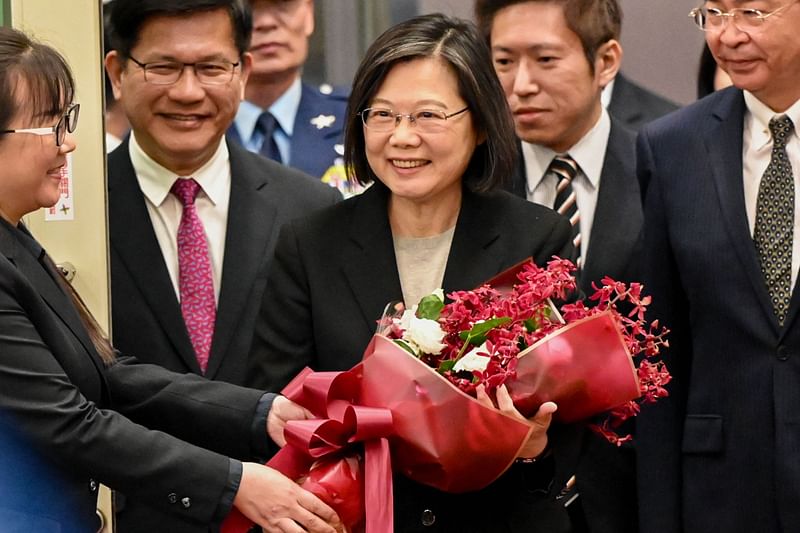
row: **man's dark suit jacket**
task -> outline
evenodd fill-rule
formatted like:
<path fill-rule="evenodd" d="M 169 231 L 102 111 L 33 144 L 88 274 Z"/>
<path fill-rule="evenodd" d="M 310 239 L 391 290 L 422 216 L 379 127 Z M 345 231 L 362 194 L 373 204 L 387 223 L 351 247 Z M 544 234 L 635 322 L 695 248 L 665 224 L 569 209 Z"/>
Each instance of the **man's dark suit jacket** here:
<path fill-rule="evenodd" d="M 795 288 L 786 322 L 781 327 L 775 316 L 747 220 L 743 184 L 743 127 L 746 109 L 742 91 L 729 87 L 643 129 L 637 147 L 639 177 L 647 193 L 645 208 L 645 282 L 653 296 L 652 315 L 672 330 L 667 362 L 674 379 L 668 387 L 670 397 L 644 409 L 638 419 L 639 487 L 642 532 L 652 533 L 697 533 L 710 531 L 776 533 L 800 530 L 800 325 L 798 319 L 800 296 Z"/>
<path fill-rule="evenodd" d="M 612 117 L 608 143 L 601 173 L 599 191 L 588 252 L 584 258 L 584 266 L 579 276 L 579 287 L 586 297 L 593 294 L 592 283 L 600 284 L 603 277 L 608 276 L 620 281 L 638 281 L 637 268 L 643 218 L 639 188 L 635 173 L 635 136 Z M 577 485 L 589 529 L 593 533 L 623 533 L 636 531 L 635 456 L 631 446 L 616 448 L 592 433 L 587 432 L 584 438 L 581 460 L 576 473 Z M 520 152 L 518 169 L 509 187 L 517 196 L 527 197 L 524 161 Z"/>
<path fill-rule="evenodd" d="M 605 275 L 624 281 L 636 280 L 635 246 L 639 243 L 643 218 L 639 188 L 635 173 L 635 135 L 612 117 L 608 143 L 601 173 L 598 197 L 587 254 L 583 259 L 584 266 L 579 279 L 579 286 L 586 296 L 592 294 L 592 282 L 599 283 Z M 524 159 L 520 151 L 516 173 L 505 187 L 511 192 L 523 198 L 527 197 Z"/>
<path fill-rule="evenodd" d="M 229 143 L 231 178 L 231 189 L 223 268 L 213 341 L 205 377 L 241 385 L 245 380 L 246 360 L 278 232 L 287 221 L 338 201 L 341 197 L 337 191 L 299 172 L 248 152 L 234 143 Z M 109 202 L 113 339 L 117 348 L 146 362 L 154 363 L 177 372 L 201 373 L 182 316 L 180 306 L 168 274 L 130 158 L 127 141 L 109 155 L 108 198 Z M 150 533 L 154 527 L 170 530 L 162 521 L 159 527 L 153 510 L 126 499 L 118 516 L 120 533 L 139 531 Z"/>
<path fill-rule="evenodd" d="M 387 211 L 388 190 L 377 182 L 364 193 L 310 217 L 294 221 L 282 230 L 270 279 L 270 291 L 265 298 L 250 358 L 249 385 L 279 389 L 306 365 L 316 370 L 345 370 L 359 362 L 387 303 L 403 299 Z M 444 274 L 443 291 L 472 288 L 525 258 L 532 257 L 542 265 L 554 255 L 572 257 L 568 221 L 546 208 L 520 200 L 502 191 L 484 195 L 465 192 Z M 488 488 L 472 494 L 450 495 L 416 484 L 397 475 L 395 486 L 395 530 L 407 533 L 416 531 L 478 533 L 537 531 L 555 533 L 568 526 L 563 508 L 545 497 L 546 490 L 529 492 L 519 468 L 513 468 Z M 431 528 L 423 526 L 424 511 L 436 518 Z M 560 489 L 568 476 L 557 472 L 554 486 Z"/>
<path fill-rule="evenodd" d="M 637 132 L 642 126 L 673 111 L 679 109 L 678 105 L 653 92 L 638 85 L 620 73 L 615 78 L 611 99 L 608 108 L 609 113 L 620 121 L 628 128 Z"/>
<path fill-rule="evenodd" d="M 266 431 L 251 435 L 256 408 L 263 393 L 223 383 L 208 382 L 196 376 L 175 374 L 158 367 L 122 358 L 108 368 L 100 359 L 71 301 L 43 261 L 42 249 L 26 232 L 0 220 L 0 392 L 0 505 L 0 530 L 54 533 L 83 533 L 96 530 L 95 509 L 99 482 L 129 493 L 176 521 L 199 530 L 212 522 L 229 475 L 229 458 L 266 452 Z M 161 431 L 216 451 L 201 449 Z M 250 448 L 255 436 L 260 442 L 260 450 Z"/>

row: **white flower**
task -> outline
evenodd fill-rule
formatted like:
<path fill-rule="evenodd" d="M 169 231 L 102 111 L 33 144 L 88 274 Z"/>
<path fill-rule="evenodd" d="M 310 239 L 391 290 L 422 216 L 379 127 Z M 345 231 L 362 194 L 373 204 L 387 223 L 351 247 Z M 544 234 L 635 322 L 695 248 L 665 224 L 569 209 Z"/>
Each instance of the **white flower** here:
<path fill-rule="evenodd" d="M 486 343 L 485 343 L 480 346 L 473 349 L 457 361 L 452 370 L 456 372 L 463 371 L 484 371 L 486 368 L 490 360 Z"/>
<path fill-rule="evenodd" d="M 435 355 L 439 354 L 445 346 L 442 342 L 445 335 L 439 323 L 433 320 L 416 318 L 415 314 L 417 307 L 416 305 L 409 310 L 405 310 L 400 320 L 400 324 L 404 331 L 402 338 L 417 354 L 422 353 Z"/>

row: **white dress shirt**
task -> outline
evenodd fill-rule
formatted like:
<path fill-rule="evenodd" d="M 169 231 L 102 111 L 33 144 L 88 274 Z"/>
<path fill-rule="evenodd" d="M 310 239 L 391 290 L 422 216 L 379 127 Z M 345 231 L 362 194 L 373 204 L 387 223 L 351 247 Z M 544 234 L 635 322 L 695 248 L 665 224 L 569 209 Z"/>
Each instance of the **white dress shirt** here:
<path fill-rule="evenodd" d="M 130 158 L 143 194 L 150 219 L 177 297 L 180 301 L 177 234 L 183 210 L 183 206 L 178 198 L 169 192 L 176 179 L 192 177 L 202 187 L 195 200 L 196 211 L 203 224 L 208 242 L 216 301 L 218 302 L 221 282 L 231 185 L 231 177 L 228 148 L 223 138 L 211 159 L 191 176 L 179 176 L 157 163 L 143 151 L 136 141 L 135 134 L 131 131 L 129 147 Z"/>
<path fill-rule="evenodd" d="M 281 155 L 281 162 L 285 165 L 289 165 L 291 156 L 290 143 L 293 133 L 293 129 L 302 96 L 302 85 L 300 77 L 297 77 L 290 87 L 269 107 L 269 111 L 275 118 L 279 127 L 275 129 L 273 137 Z M 234 120 L 235 125 L 244 145 L 248 150 L 258 153 L 263 145 L 264 139 L 263 133 L 255 126 L 264 109 L 244 99 L 240 105 Z"/>
<path fill-rule="evenodd" d="M 762 177 L 769 164 L 773 144 L 768 125 L 770 120 L 775 116 L 786 115 L 791 119 L 795 127 L 794 131 L 787 141 L 786 149 L 793 170 L 795 193 L 795 205 L 791 273 L 791 287 L 795 285 L 800 267 L 800 234 L 798 230 L 800 222 L 800 154 L 800 137 L 797 132 L 800 125 L 800 100 L 796 102 L 784 113 L 776 113 L 749 92 L 745 91 L 744 96 L 747 109 L 744 119 L 743 146 L 743 174 L 746 211 L 751 235 L 754 233 L 758 192 Z"/>
<path fill-rule="evenodd" d="M 596 208 L 602 170 L 609 138 L 611 124 L 608 113 L 604 108 L 597 122 L 567 153 L 578 163 L 578 173 L 571 183 L 575 192 L 577 205 L 580 214 L 581 258 L 587 258 L 594 215 Z M 547 170 L 553 158 L 558 154 L 550 149 L 540 145 L 522 142 L 522 149 L 526 172 L 528 200 L 549 207 L 553 209 L 556 197 L 557 176 Z"/>

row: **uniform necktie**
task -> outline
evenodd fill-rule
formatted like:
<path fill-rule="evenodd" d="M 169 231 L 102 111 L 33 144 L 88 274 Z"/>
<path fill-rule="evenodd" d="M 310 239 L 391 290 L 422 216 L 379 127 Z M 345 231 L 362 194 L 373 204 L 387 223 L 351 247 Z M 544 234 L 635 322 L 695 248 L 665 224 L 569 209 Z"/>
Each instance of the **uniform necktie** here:
<path fill-rule="evenodd" d="M 575 192 L 572 186 L 572 181 L 577 175 L 578 167 L 576 162 L 569 155 L 565 154 L 555 156 L 549 166 L 548 170 L 554 173 L 558 179 L 556 190 L 556 198 L 554 204 L 554 209 L 559 213 L 565 216 L 569 219 L 572 226 L 572 238 L 577 254 L 575 263 L 578 268 L 582 267 L 581 248 L 580 221 L 580 213 L 578 209 Z"/>
<path fill-rule="evenodd" d="M 256 124 L 256 128 L 263 134 L 263 142 L 260 150 L 260 154 L 267 158 L 279 162 L 283 161 L 274 136 L 277 128 L 279 127 L 276 118 L 268 111 L 264 111 L 259 117 Z"/>
<path fill-rule="evenodd" d="M 770 161 L 760 183 L 756 208 L 756 219 L 753 237 L 760 260 L 761 270 L 765 278 L 775 313 L 782 325 L 788 311 L 791 295 L 791 273 L 793 238 L 795 203 L 795 196 L 793 172 L 786 149 L 786 143 L 794 128 L 792 121 L 787 115 L 771 118 L 769 125 L 773 143 Z"/>
<path fill-rule="evenodd" d="M 177 234 L 180 302 L 182 315 L 201 370 L 205 374 L 208 362 L 213 335 L 216 312 L 215 297 L 209 249 L 203 225 L 197 213 L 195 199 L 200 189 L 199 184 L 193 179 L 176 179 L 171 189 L 172 193 L 179 199 L 183 206 L 183 210 Z"/>

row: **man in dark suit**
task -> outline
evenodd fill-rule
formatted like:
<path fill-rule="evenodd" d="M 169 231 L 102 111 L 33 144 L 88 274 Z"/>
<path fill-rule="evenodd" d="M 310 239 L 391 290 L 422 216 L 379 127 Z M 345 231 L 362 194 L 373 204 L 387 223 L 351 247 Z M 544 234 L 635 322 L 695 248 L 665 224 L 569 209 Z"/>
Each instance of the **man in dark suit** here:
<path fill-rule="evenodd" d="M 617 119 L 628 128 L 637 132 L 643 125 L 680 108 L 677 104 L 637 84 L 619 72 L 610 85 L 604 90 L 603 99 L 608 99 L 607 108 L 612 117 Z"/>
<path fill-rule="evenodd" d="M 751 6 L 734 0 L 719 0 L 692 11 L 716 60 L 730 76 L 735 87 L 722 90 L 643 129 L 637 143 L 637 171 L 646 195 L 644 233 L 645 282 L 653 296 L 652 316 L 671 329 L 670 348 L 664 359 L 673 376 L 668 399 L 643 409 L 638 421 L 638 459 L 641 529 L 649 533 L 749 532 L 772 533 L 800 531 L 800 472 L 800 296 L 795 283 L 800 263 L 796 185 L 800 179 L 800 142 L 796 128 L 800 119 L 800 3 L 770 2 Z"/>
<path fill-rule="evenodd" d="M 362 190 L 346 179 L 342 157 L 344 153 L 343 134 L 348 91 L 325 84 L 317 88 L 301 80 L 302 69 L 308 55 L 309 38 L 314 30 L 314 0 L 300 0 L 277 2 L 270 0 L 249 0 L 253 10 L 253 39 L 250 49 L 254 64 L 245 91 L 245 98 L 228 133 L 229 137 L 251 150 L 303 171 L 338 189 L 347 196 Z"/>
<path fill-rule="evenodd" d="M 252 62 L 249 52 L 250 14 L 248 6 L 235 0 L 220 0 L 210 7 L 208 1 L 192 0 L 149 1 L 115 0 L 111 18 L 115 46 L 105 60 L 117 96 L 133 126 L 129 138 L 109 156 L 108 182 L 111 255 L 112 323 L 115 343 L 123 352 L 179 372 L 191 372 L 238 384 L 244 382 L 246 358 L 278 231 L 285 221 L 333 203 L 342 196 L 336 191 L 303 174 L 226 143 L 224 134 L 234 117 Z M 149 508 L 129 499 L 119 516 L 119 531 L 182 531 L 179 524 L 173 524 Z"/>
<path fill-rule="evenodd" d="M 583 293 L 593 294 L 592 284 L 607 276 L 624 281 L 635 280 L 636 247 L 640 237 L 642 214 L 638 186 L 635 176 L 634 135 L 607 112 L 601 102 L 601 90 L 617 75 L 622 54 L 619 42 L 620 10 L 616 0 L 550 2 L 546 0 L 477 0 L 476 17 L 490 44 L 495 70 L 505 90 L 522 146 L 517 171 L 508 184 L 510 191 L 529 200 L 552 207 L 571 218 L 574 241 L 580 254 L 578 280 Z M 575 472 L 583 512 L 571 508 L 575 531 L 591 530 L 617 533 L 636 530 L 634 456 L 631 447 L 615 448 L 587 431 Z"/>

